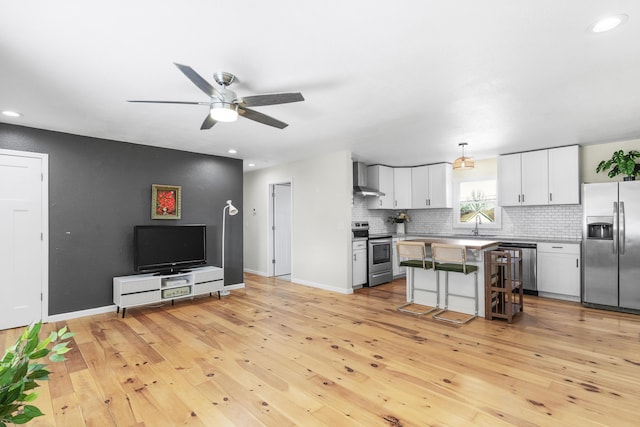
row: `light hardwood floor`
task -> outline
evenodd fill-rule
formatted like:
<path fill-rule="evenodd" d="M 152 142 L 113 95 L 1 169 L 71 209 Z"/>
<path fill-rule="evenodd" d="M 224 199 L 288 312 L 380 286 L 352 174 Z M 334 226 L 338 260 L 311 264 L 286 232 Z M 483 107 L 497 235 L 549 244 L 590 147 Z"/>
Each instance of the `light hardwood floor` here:
<path fill-rule="evenodd" d="M 580 304 L 528 297 L 525 301 L 525 313 L 511 325 L 499 320 L 476 319 L 462 327 L 397 312 L 394 308 L 404 300 L 404 280 L 343 295 L 249 274 L 245 276 L 246 289 L 234 291 L 221 299 L 205 297 L 160 307 L 131 308 L 123 320 L 115 312 L 46 326 L 50 329 L 67 324 L 76 335 L 66 362 L 49 366 L 54 371 L 36 403 L 47 415 L 32 422 L 34 426 L 334 426 L 507 426 L 637 426 L 640 422 L 640 316 L 584 308 Z M 0 331 L 0 346 L 12 343 L 21 330 Z"/>

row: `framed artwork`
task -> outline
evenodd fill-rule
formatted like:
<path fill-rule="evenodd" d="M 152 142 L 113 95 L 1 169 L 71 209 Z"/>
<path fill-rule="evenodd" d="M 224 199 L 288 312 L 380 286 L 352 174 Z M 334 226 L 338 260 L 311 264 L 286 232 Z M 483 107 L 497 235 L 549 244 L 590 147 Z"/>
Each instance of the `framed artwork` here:
<path fill-rule="evenodd" d="M 175 186 L 152 184 L 152 192 L 151 215 L 152 219 L 181 219 L 181 186 Z"/>

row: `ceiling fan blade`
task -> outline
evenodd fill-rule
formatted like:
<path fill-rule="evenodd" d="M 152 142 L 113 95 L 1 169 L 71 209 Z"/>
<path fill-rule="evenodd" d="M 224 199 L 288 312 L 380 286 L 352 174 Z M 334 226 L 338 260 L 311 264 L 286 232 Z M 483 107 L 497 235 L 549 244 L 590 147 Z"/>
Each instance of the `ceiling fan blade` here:
<path fill-rule="evenodd" d="M 200 130 L 205 130 L 209 129 L 214 126 L 217 122 L 217 121 L 212 118 L 210 114 L 207 114 L 207 115 L 201 126 Z"/>
<path fill-rule="evenodd" d="M 301 93 L 297 92 L 295 93 L 283 93 L 251 96 L 243 97 L 240 105 L 245 106 L 253 107 L 288 103 L 304 101 L 304 98 Z"/>
<path fill-rule="evenodd" d="M 242 116 L 246 118 L 260 123 L 278 128 L 283 129 L 288 126 L 288 124 L 269 116 L 250 109 L 245 108 L 238 106 L 238 113 Z"/>
<path fill-rule="evenodd" d="M 178 104 L 199 105 L 208 105 L 211 103 L 207 102 L 196 102 L 174 101 L 163 101 L 141 100 L 127 100 L 127 102 L 136 103 L 151 103 L 172 104 Z"/>
<path fill-rule="evenodd" d="M 208 83 L 205 79 L 189 66 L 184 65 L 176 63 L 174 63 L 186 77 L 193 82 L 193 83 L 210 97 L 214 96 L 220 97 L 221 95 L 217 88 Z"/>

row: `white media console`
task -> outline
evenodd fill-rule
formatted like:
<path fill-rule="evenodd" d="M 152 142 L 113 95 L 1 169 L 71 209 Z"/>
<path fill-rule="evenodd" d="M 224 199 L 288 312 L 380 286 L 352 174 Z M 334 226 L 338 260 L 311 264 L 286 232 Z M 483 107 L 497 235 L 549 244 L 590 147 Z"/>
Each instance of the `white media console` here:
<path fill-rule="evenodd" d="M 219 298 L 224 286 L 223 279 L 223 271 L 221 267 L 205 266 L 190 269 L 188 272 L 165 275 L 143 274 L 117 277 L 113 277 L 113 300 L 117 307 L 117 314 L 122 307 L 122 317 L 124 318 L 127 307 L 144 305 L 167 301 L 173 302 L 179 298 L 188 298 L 209 293 L 217 292 Z"/>

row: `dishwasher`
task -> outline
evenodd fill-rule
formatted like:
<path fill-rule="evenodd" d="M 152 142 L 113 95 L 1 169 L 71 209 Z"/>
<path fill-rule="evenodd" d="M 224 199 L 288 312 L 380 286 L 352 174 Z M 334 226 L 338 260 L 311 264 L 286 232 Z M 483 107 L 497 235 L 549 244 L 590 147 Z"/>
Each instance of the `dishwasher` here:
<path fill-rule="evenodd" d="M 505 249 L 503 250 L 514 249 L 522 249 L 523 287 L 523 293 L 530 295 L 538 295 L 537 284 L 537 244 L 529 242 L 500 242 L 499 249 Z"/>

